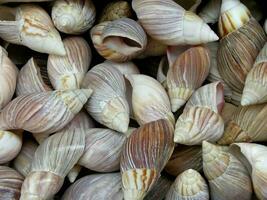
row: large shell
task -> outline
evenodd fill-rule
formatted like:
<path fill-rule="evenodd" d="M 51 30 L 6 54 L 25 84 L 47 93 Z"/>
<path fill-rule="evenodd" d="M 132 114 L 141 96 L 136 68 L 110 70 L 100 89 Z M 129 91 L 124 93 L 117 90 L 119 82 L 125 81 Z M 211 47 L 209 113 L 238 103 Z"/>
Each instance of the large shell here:
<path fill-rule="evenodd" d="M 126 136 L 122 134 L 109 129 L 103 129 L 98 128 L 94 129 L 90 129 L 85 132 L 85 150 L 82 156 L 79 161 L 79 164 L 91 170 L 101 172 L 111 172 L 119 170 L 121 152 L 124 144 L 126 140 Z"/>
<path fill-rule="evenodd" d="M 141 125 L 145 124 L 149 122 L 161 119 L 165 119 L 169 120 L 174 125 L 174 117 L 171 111 L 171 107 L 169 99 L 167 93 L 159 82 L 151 77 L 144 75 L 126 75 L 126 77 L 131 83 L 133 89 L 132 94 L 132 103 L 134 116 L 138 123 Z"/>
<path fill-rule="evenodd" d="M 4 166 L 0 166 L 0 199 L 5 200 L 19 200 L 20 196 L 20 192 L 21 186 L 23 182 L 23 178 L 18 172 L 11 168 Z"/>
<path fill-rule="evenodd" d="M 199 146 L 190 146 L 178 145 L 175 149 L 170 159 L 166 165 L 165 167 L 165 171 L 169 174 L 176 177 L 177 176 L 184 171 L 189 169 L 193 169 L 199 171 L 203 170 L 202 169 L 202 154 L 201 147 Z"/>
<path fill-rule="evenodd" d="M 178 176 L 168 192 L 166 196 L 166 200 L 209 200 L 209 193 L 208 186 L 205 180 L 197 171 L 190 169 L 188 169 L 182 173 Z"/>
<path fill-rule="evenodd" d="M 220 11 L 221 5 L 222 0 L 210 0 L 205 7 L 202 8 L 199 14 L 199 16 L 205 21 L 203 22 L 210 23 L 216 23 L 218 20 L 220 15 Z"/>
<path fill-rule="evenodd" d="M 52 84 L 55 89 L 60 89 L 64 90 L 69 89 L 79 89 L 81 86 L 84 77 L 89 68 L 91 61 L 91 50 L 87 42 L 81 37 L 69 37 L 65 39 L 64 38 L 63 42 L 66 52 L 66 56 L 49 55 L 47 67 L 49 78 Z"/>
<path fill-rule="evenodd" d="M 172 112 L 176 112 L 180 108 L 183 106 L 190 97 L 194 91 L 196 89 L 200 87 L 208 75 L 209 74 L 210 64 L 209 50 L 202 46 L 195 46 L 197 47 L 192 47 L 187 50 L 176 58 L 174 64 L 171 64 L 167 74 L 167 86 L 171 104 L 172 108 Z"/>
<path fill-rule="evenodd" d="M 194 93 L 187 103 L 182 115 L 178 119 L 176 123 L 174 139 L 175 142 L 187 145 L 192 145 L 201 144 L 205 140 L 215 142 L 220 139 L 223 133 L 224 127 L 224 122 L 220 114 L 224 104 L 223 89 L 223 85 L 219 82 L 214 82 L 216 83 L 211 83 L 200 88 Z"/>
<path fill-rule="evenodd" d="M 152 122 L 148 123 L 135 130 L 128 139 L 122 152 L 121 162 L 120 164 L 122 176 L 122 182 L 124 194 L 124 199 L 127 200 L 133 199 L 140 200 L 144 198 L 147 193 L 153 186 L 156 182 L 159 177 L 161 172 L 172 153 L 174 148 L 173 137 L 173 130 L 172 126 L 168 121 L 164 120 L 159 120 Z"/>
<path fill-rule="evenodd" d="M 11 8 L 3 6 L 0 6 L 0 37 L 6 41 L 12 43 L 29 47 L 29 48 L 42 53 L 54 54 L 61 55 L 65 55 L 65 51 L 60 35 L 54 26 L 52 21 L 50 17 L 46 11 L 42 8 L 36 5 L 26 4 L 20 6 L 16 8 Z"/>
<path fill-rule="evenodd" d="M 123 200 L 123 194 L 121 188 L 121 175 L 118 173 L 111 173 L 109 174 L 98 174 L 86 176 L 78 180 L 66 190 L 62 199 L 63 200 L 99 200 L 103 199 L 112 200 Z"/>
<path fill-rule="evenodd" d="M 193 44 L 193 45 L 198 44 L 205 43 L 213 41 L 218 40 L 218 37 L 202 19 L 192 12 L 186 10 L 171 0 L 132 0 L 132 6 L 137 15 L 140 22 L 148 34 L 153 38 L 165 44 L 170 45 Z"/>
<path fill-rule="evenodd" d="M 145 50 L 147 43 L 147 39 L 146 34 L 140 25 L 135 21 L 131 19 L 127 18 L 123 18 L 113 21 L 109 21 L 103 22 L 95 26 L 91 30 L 91 38 L 93 42 L 94 46 L 100 55 L 109 60 L 117 62 L 123 62 L 128 61 L 136 57 Z"/>
<path fill-rule="evenodd" d="M 90 0 L 56 0 L 52 8 L 52 19 L 54 23 L 54 24 L 59 31 L 69 34 L 81 34 L 85 32 L 91 28 L 94 23 L 96 15 L 96 12 L 95 7 L 92 1 Z"/>
<path fill-rule="evenodd" d="M 56 133 L 48 138 L 37 148 L 32 164 L 30 173 L 27 176 L 23 183 L 21 193 L 21 200 L 49 199 L 58 192 L 62 185 L 65 177 L 69 172 L 73 166 L 77 163 L 84 150 L 85 144 L 85 140 L 84 133 L 82 129 L 75 129 L 73 130 L 68 130 Z"/>
<path fill-rule="evenodd" d="M 238 198 L 246 200 L 250 200 L 252 195 L 252 187 L 250 178 L 249 173 L 243 164 L 235 157 L 229 152 L 229 147 L 220 146 L 214 145 L 210 143 L 204 141 L 202 145 L 203 151 L 203 170 L 206 177 L 208 179 L 210 190 L 211 199 L 221 200 L 225 200 L 234 199 Z"/>
<path fill-rule="evenodd" d="M 82 108 L 85 103 L 92 93 L 92 89 L 82 89 L 80 90 L 72 90 L 58 91 L 37 93 L 26 95 L 22 95 L 16 98 L 9 103 L 3 110 L 0 114 L 0 130 L 19 129 L 23 129 L 33 133 L 53 133 L 61 129 L 72 120 L 75 116 Z"/>
<path fill-rule="evenodd" d="M 125 133 L 128 129 L 129 121 L 129 108 L 126 97 L 126 90 L 124 78 L 122 74 L 115 68 L 105 63 L 102 63 L 92 68 L 86 75 L 83 81 L 82 88 L 90 88 L 94 91 L 91 98 L 88 101 L 85 106 L 86 109 L 93 118 L 100 123 L 106 126 L 119 132 Z"/>

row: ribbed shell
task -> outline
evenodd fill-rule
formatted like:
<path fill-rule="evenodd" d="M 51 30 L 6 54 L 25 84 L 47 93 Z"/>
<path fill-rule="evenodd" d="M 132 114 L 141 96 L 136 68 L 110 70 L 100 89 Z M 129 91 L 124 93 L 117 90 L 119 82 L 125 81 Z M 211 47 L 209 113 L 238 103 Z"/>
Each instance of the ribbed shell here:
<path fill-rule="evenodd" d="M 121 175 L 118 173 L 111 173 L 109 174 L 98 174 L 86 176 L 78 180 L 67 189 L 63 196 L 62 200 L 98 200 L 102 199 L 115 200 L 123 200 L 123 194 L 121 188 Z"/>
<path fill-rule="evenodd" d="M 0 45 L 0 80 L 1 84 L 0 93 L 0 110 L 4 108 L 4 106 L 10 102 L 11 100 L 16 88 L 16 81 L 18 73 L 18 69 L 17 68 L 8 57 L 7 53 Z"/>
<path fill-rule="evenodd" d="M 117 62 L 125 62 L 130 60 L 136 57 L 144 51 L 146 47 L 147 43 L 147 39 L 146 34 L 141 26 L 135 21 L 131 19 L 127 18 L 123 18 L 113 21 L 103 22 L 95 26 L 91 30 L 91 38 L 93 42 L 94 46 L 99 54 L 105 58 L 105 59 L 110 60 Z"/>
<path fill-rule="evenodd" d="M 49 55 L 47 67 L 49 78 L 52 84 L 55 89 L 63 89 L 61 90 L 70 89 L 79 89 L 81 86 L 84 77 L 89 68 L 91 61 L 92 56 L 91 54 L 91 50 L 87 42 L 81 37 L 69 37 L 65 39 L 64 38 L 63 42 L 66 52 L 66 56 Z"/>
<path fill-rule="evenodd" d="M 5 200 L 19 200 L 20 196 L 20 192 L 21 186 L 23 182 L 23 176 L 21 176 L 18 172 L 11 168 L 4 166 L 0 166 L 0 199 Z"/>
<path fill-rule="evenodd" d="M 238 198 L 246 200 L 250 200 L 252 193 L 252 187 L 250 177 L 248 172 L 244 165 L 235 157 L 230 153 L 228 147 L 214 145 L 207 142 L 203 142 L 202 146 L 203 150 L 203 170 L 205 175 L 208 180 L 209 184 L 211 199 L 221 200 L 238 199 Z"/>
<path fill-rule="evenodd" d="M 85 149 L 83 154 L 79 161 L 79 164 L 91 170 L 101 172 L 111 172 L 119 170 L 121 152 L 124 144 L 126 140 L 126 136 L 122 134 L 109 129 L 103 129 L 98 128 L 94 129 L 90 129 L 85 132 Z"/>
<path fill-rule="evenodd" d="M 173 130 L 172 126 L 168 121 L 164 120 L 160 120 L 148 123 L 135 130 L 128 139 L 122 152 L 121 162 L 120 164 L 122 176 L 122 180 L 124 195 L 124 200 L 133 199 L 143 199 L 147 193 L 153 186 L 156 182 L 160 175 L 160 173 L 166 164 L 172 153 L 174 148 L 173 137 Z"/>
<path fill-rule="evenodd" d="M 82 88 L 90 88 L 94 91 L 91 97 L 87 102 L 85 106 L 86 109 L 89 113 L 95 120 L 109 128 L 113 129 L 120 132 L 125 132 L 128 130 L 129 118 L 129 106 L 127 102 L 126 95 L 126 90 L 124 78 L 122 74 L 115 68 L 105 63 L 102 63 L 92 68 L 86 75 L 83 81 Z"/>
<path fill-rule="evenodd" d="M 118 70 L 124 75 L 129 74 L 140 74 L 140 72 L 137 66 L 132 62 L 126 62 L 122 63 L 114 62 L 108 60 L 107 59 L 104 63 L 108 65 L 111 65 L 112 66 Z"/>
<path fill-rule="evenodd" d="M 16 91 L 16 95 L 18 96 L 23 95 L 35 93 L 50 91 L 52 90 L 49 85 L 46 84 L 42 77 L 40 69 L 34 58 L 31 58 L 21 69 L 18 75 Z"/>
<path fill-rule="evenodd" d="M 188 169 L 182 173 L 177 177 L 175 181 L 172 185 L 166 196 L 166 200 L 209 200 L 209 193 L 208 186 L 204 178 L 197 171 L 190 169 Z"/>
<path fill-rule="evenodd" d="M 172 66 L 171 64 L 167 74 L 167 84 L 168 92 L 170 99 L 172 107 L 172 111 L 174 112 L 184 105 L 185 103 L 190 97 L 194 91 L 196 89 L 201 86 L 204 81 L 209 74 L 210 64 L 209 50 L 202 46 L 197 46 L 190 48 L 180 55 L 179 55 L 177 59 Z"/>
<path fill-rule="evenodd" d="M 90 0 L 56 0 L 52 8 L 52 18 L 54 23 L 58 30 L 65 33 L 70 34 L 81 34 L 85 32 L 90 29 L 93 25 L 95 21 L 96 13 L 95 7 L 92 1 Z"/>
<path fill-rule="evenodd" d="M 199 171 L 203 170 L 202 169 L 202 151 L 200 146 L 190 146 L 178 145 L 175 149 L 171 157 L 165 167 L 165 171 L 169 174 L 176 177 L 177 176 L 184 171 L 189 169 L 193 169 Z"/>
<path fill-rule="evenodd" d="M 74 90 L 58 91 L 37 93 L 26 95 L 22 95 L 16 98 L 9 103 L 3 110 L 0 115 L 0 129 L 4 130 L 13 129 L 23 129 L 35 133 L 53 133 L 61 129 L 72 120 L 75 116 L 82 108 L 93 91 L 89 89 L 83 89 L 81 90 Z"/>

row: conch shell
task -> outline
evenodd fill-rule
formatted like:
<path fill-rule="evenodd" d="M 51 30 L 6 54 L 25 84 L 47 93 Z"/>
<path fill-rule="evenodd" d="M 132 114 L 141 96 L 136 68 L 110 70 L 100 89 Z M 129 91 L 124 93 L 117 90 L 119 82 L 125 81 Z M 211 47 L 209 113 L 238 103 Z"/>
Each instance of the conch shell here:
<path fill-rule="evenodd" d="M 220 114 L 224 105 L 223 86 L 220 82 L 214 82 L 201 87 L 194 93 L 187 103 L 182 115 L 177 120 L 175 129 L 174 140 L 177 143 L 188 145 L 197 145 L 201 144 L 205 140 L 215 142 L 220 139 L 223 134 L 224 126 L 224 122 Z"/>
<path fill-rule="evenodd" d="M 190 48 L 178 56 L 173 64 L 169 60 L 170 66 L 167 75 L 167 86 L 171 104 L 172 108 L 172 112 L 176 112 L 180 108 L 183 106 L 193 93 L 195 89 L 199 88 L 202 84 L 208 75 L 209 74 L 210 64 L 209 50 L 202 46 L 196 46 Z"/>
<path fill-rule="evenodd" d="M 147 1 L 139 0 L 132 0 L 132 6 L 137 15 L 138 18 L 145 30 L 152 38 L 157 40 L 163 43 L 163 44 L 172 45 L 190 44 L 192 45 L 210 42 L 220 39 L 218 37 L 203 20 L 194 13 L 186 10 L 171 0 L 145 0 Z"/>
<path fill-rule="evenodd" d="M 93 42 L 94 46 L 99 54 L 105 58 L 105 59 L 110 60 L 117 62 L 125 62 L 130 60 L 136 57 L 144 51 L 146 47 L 147 43 L 147 39 L 146 34 L 141 26 L 135 21 L 131 19 L 127 18 L 122 18 L 117 20 L 112 21 L 108 21 L 98 24 L 91 29 L 91 38 Z"/>
<path fill-rule="evenodd" d="M 142 200 L 150 189 L 155 185 L 160 175 L 160 173 L 166 164 L 170 157 L 172 153 L 174 148 L 173 137 L 173 127 L 168 121 L 164 120 L 159 120 L 157 121 L 151 122 L 144 125 L 134 131 L 127 140 L 123 150 L 120 164 L 122 176 L 122 186 L 125 200 Z"/>
<path fill-rule="evenodd" d="M 84 77 L 89 68 L 91 61 L 92 56 L 91 54 L 91 50 L 87 42 L 81 37 L 67 37 L 63 42 L 66 51 L 66 55 L 64 56 L 53 55 L 49 55 L 48 59 L 47 68 L 48 73 L 51 83 L 55 89 L 63 90 L 70 89 L 79 89 L 81 86 Z"/>
<path fill-rule="evenodd" d="M 86 75 L 83 81 L 82 86 L 84 88 L 90 88 L 94 91 L 91 98 L 88 101 L 85 106 L 86 109 L 93 118 L 100 123 L 111 129 L 121 132 L 125 133 L 128 129 L 129 121 L 129 106 L 126 97 L 126 90 L 124 78 L 122 74 L 115 68 L 105 63 L 102 63 L 92 68 Z"/>
<path fill-rule="evenodd" d="M 31 49 L 42 53 L 62 55 L 66 54 L 60 35 L 54 26 L 52 21 L 50 17 L 44 9 L 36 5 L 25 4 L 20 6 L 16 8 L 11 8 L 4 6 L 0 6 L 0 37 L 7 41 L 7 42 L 26 46 Z"/>
<path fill-rule="evenodd" d="M 26 95 L 22 95 L 16 98 L 9 103 L 3 110 L 0 114 L 0 130 L 23 129 L 33 133 L 43 133 L 50 134 L 55 132 L 61 129 L 72 120 L 75 116 L 82 108 L 92 93 L 92 89 L 82 89 L 80 90 L 69 90 L 61 91 L 45 92 L 37 93 Z"/>
<path fill-rule="evenodd" d="M 62 200 L 85 200 L 92 199 L 99 200 L 103 199 L 112 200 L 123 200 L 123 193 L 121 187 L 121 175 L 118 173 L 111 173 L 107 174 L 95 174 L 86 176 L 78 180 L 72 185 L 67 189 L 63 196 Z"/>
<path fill-rule="evenodd" d="M 24 178 L 18 172 L 11 168 L 4 166 L 0 166 L 0 199 L 5 200 L 19 200 L 20 196 L 20 191 L 22 183 Z"/>
<path fill-rule="evenodd" d="M 122 149 L 124 144 L 126 140 L 126 136 L 120 133 L 118 133 L 112 130 L 108 129 L 94 128 L 96 129 L 90 129 L 85 132 L 85 149 L 83 154 L 79 161 L 80 165 L 94 171 L 103 172 L 109 172 L 118 171 L 120 167 L 120 158 Z"/>
<path fill-rule="evenodd" d="M 205 176 L 208 180 L 209 184 L 211 199 L 222 200 L 226 200 L 239 198 L 243 200 L 250 200 L 252 195 L 252 187 L 250 178 L 249 173 L 243 164 L 234 156 L 229 152 L 229 147 L 222 146 L 218 146 L 204 141 L 202 145 L 203 151 L 203 169 Z"/>
<path fill-rule="evenodd" d="M 84 150 L 85 144 L 84 132 L 80 129 L 75 129 L 73 130 L 68 130 L 56 133 L 48 138 L 37 148 L 32 164 L 30 173 L 26 177 L 23 183 L 21 191 L 21 196 L 20 200 L 29 200 L 44 199 L 44 200 L 52 198 L 54 194 L 56 194 L 63 185 L 64 179 L 71 169 L 77 162 L 82 154 Z"/>
<path fill-rule="evenodd" d="M 199 14 L 199 16 L 203 19 L 205 23 L 211 23 L 213 24 L 217 22 L 219 18 L 220 14 L 221 4 L 222 0 L 210 0 L 205 7 L 203 7 Z"/>
<path fill-rule="evenodd" d="M 189 200 L 187 199 L 194 200 L 209 200 L 209 193 L 208 186 L 204 178 L 196 171 L 192 169 L 189 169 L 178 175 L 167 194 L 165 199 L 168 200 Z"/>
<path fill-rule="evenodd" d="M 59 31 L 69 34 L 81 34 L 85 32 L 90 29 L 93 25 L 95 21 L 96 13 L 95 7 L 92 1 L 90 0 L 56 0 L 52 8 L 52 19 L 54 23 L 54 24 Z"/>
<path fill-rule="evenodd" d="M 124 75 L 129 80 L 131 84 L 133 89 L 132 94 L 132 102 L 134 117 L 139 124 L 142 125 L 147 123 L 153 121 L 161 119 L 166 119 L 170 121 L 173 125 L 175 122 L 174 117 L 171 111 L 171 107 L 169 99 L 167 93 L 159 82 L 151 77 L 145 75 L 137 74 L 131 75 Z"/>
<path fill-rule="evenodd" d="M 16 87 L 16 81 L 18 73 L 18 69 L 17 68 L 8 57 L 7 53 L 0 45 L 0 80 L 1 84 L 0 93 L 0 110 L 2 110 L 11 100 L 15 91 Z"/>

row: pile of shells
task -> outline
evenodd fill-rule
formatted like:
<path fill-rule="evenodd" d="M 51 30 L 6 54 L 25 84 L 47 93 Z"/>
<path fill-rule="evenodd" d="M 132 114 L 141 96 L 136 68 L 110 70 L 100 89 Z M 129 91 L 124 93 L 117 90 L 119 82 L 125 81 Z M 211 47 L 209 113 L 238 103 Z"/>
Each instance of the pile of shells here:
<path fill-rule="evenodd" d="M 0 200 L 141 200 L 234 200 L 267 199 L 267 106 L 267 21 L 264 1 L 234 0 L 116 0 L 107 2 L 94 0 L 0 0 L 0 187 Z"/>

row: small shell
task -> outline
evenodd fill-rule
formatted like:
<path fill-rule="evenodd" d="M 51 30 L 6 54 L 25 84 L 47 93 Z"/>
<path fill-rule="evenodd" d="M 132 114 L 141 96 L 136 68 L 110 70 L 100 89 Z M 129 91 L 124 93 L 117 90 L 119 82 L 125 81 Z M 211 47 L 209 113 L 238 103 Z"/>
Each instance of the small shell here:
<path fill-rule="evenodd" d="M 79 90 L 72 90 L 58 91 L 37 93 L 26 95 L 22 95 L 16 98 L 9 103 L 3 110 L 0 114 L 0 130 L 23 129 L 33 133 L 47 133 L 45 134 L 53 133 L 61 129 L 72 120 L 75 116 L 82 108 L 92 93 L 92 89 L 83 89 Z"/>
<path fill-rule="evenodd" d="M 52 21 L 50 17 L 46 11 L 42 8 L 36 5 L 25 4 L 15 8 L 11 8 L 3 6 L 0 6 L 0 37 L 6 41 L 10 43 L 26 46 L 31 49 L 42 53 L 62 55 L 66 54 L 60 35 L 54 26 Z"/>
<path fill-rule="evenodd" d="M 80 165 L 76 164 L 70 171 L 67 176 L 68 176 L 68 178 L 70 182 L 70 183 L 74 183 L 78 176 L 82 168 Z"/>
<path fill-rule="evenodd" d="M 0 166 L 0 199 L 5 200 L 19 200 L 20 196 L 20 192 L 21 186 L 23 182 L 23 177 L 16 171 L 11 168 L 4 166 Z"/>
<path fill-rule="evenodd" d="M 127 1 L 115 1 L 107 4 L 103 10 L 101 15 L 100 16 L 99 23 L 106 21 L 111 21 L 116 20 L 122 18 L 131 18 L 132 14 L 132 12 L 131 7 Z"/>
<path fill-rule="evenodd" d="M 206 182 L 202 176 L 196 171 L 192 169 L 189 169 L 178 175 L 175 181 L 172 185 L 166 196 L 166 200 L 209 200 L 209 193 L 208 186 Z"/>
<path fill-rule="evenodd" d="M 94 92 L 93 92 L 92 96 L 88 101 L 85 106 L 86 109 L 93 118 L 100 123 L 116 131 L 125 133 L 128 129 L 129 121 L 129 106 L 127 102 L 126 95 L 126 90 L 124 78 L 122 74 L 115 68 L 105 63 L 102 63 L 92 68 L 86 75 L 83 81 L 82 88 L 92 88 Z"/>
<path fill-rule="evenodd" d="M 87 71 L 88 71 L 92 56 L 91 54 L 91 50 L 87 42 L 81 37 L 69 37 L 65 39 L 64 38 L 63 42 L 66 52 L 66 56 L 49 55 L 48 60 L 47 69 L 50 81 L 55 89 L 63 90 L 70 89 L 79 89 L 81 85 L 83 79 Z"/>
<path fill-rule="evenodd" d="M 175 128 L 174 141 L 181 144 L 190 145 L 194 145 L 201 144 L 205 140 L 215 142 L 220 139 L 223 134 L 224 126 L 224 122 L 220 114 L 224 104 L 223 91 L 223 85 L 219 82 L 214 82 L 216 83 L 211 83 L 200 88 L 194 93 L 187 103 L 182 115 L 178 119 L 176 123 Z"/>
<path fill-rule="evenodd" d="M 94 129 L 90 129 L 85 132 L 85 149 L 83 154 L 79 161 L 79 164 L 91 170 L 99 172 L 111 172 L 119 170 L 121 152 L 124 144 L 126 140 L 126 136 L 112 130 L 108 129 L 103 129 L 98 128 Z"/>
<path fill-rule="evenodd" d="M 186 10 L 171 0 L 132 0 L 132 6 L 137 15 L 140 22 L 148 34 L 154 39 L 158 40 L 164 44 L 171 45 L 192 44 L 192 45 L 210 42 L 213 41 L 218 40 L 218 37 L 202 19 L 192 12 Z"/>
<path fill-rule="evenodd" d="M 0 80 L 1 84 L 0 93 L 0 111 L 10 102 L 12 98 L 16 88 L 16 81 L 18 73 L 18 69 L 17 68 L 8 57 L 7 53 L 0 45 Z"/>
<path fill-rule="evenodd" d="M 91 38 L 93 42 L 94 46 L 99 54 L 108 60 L 111 60 L 117 62 L 125 62 L 130 60 L 136 57 L 144 51 L 146 47 L 147 43 L 147 39 L 146 34 L 140 25 L 135 21 L 131 19 L 127 18 L 123 18 L 113 21 L 103 22 L 95 26 L 91 30 Z"/>
<path fill-rule="evenodd" d="M 50 91 L 52 91 L 51 87 L 45 83 L 42 77 L 40 68 L 39 67 L 35 60 L 32 57 L 21 69 L 18 75 L 16 91 L 16 94 L 17 96 L 30 94 L 35 93 Z"/>
<path fill-rule="evenodd" d="M 161 119 L 168 119 L 173 125 L 175 122 L 174 117 L 172 113 L 169 99 L 166 92 L 160 83 L 151 77 L 144 75 L 126 75 L 125 77 L 129 80 L 131 84 L 133 89 L 132 96 L 132 103 L 134 116 L 137 122 L 141 125 L 145 124 L 149 122 Z"/>
<path fill-rule="evenodd" d="M 78 180 L 67 189 L 63 196 L 62 200 L 99 200 L 103 199 L 112 200 L 123 200 L 123 194 L 121 188 L 121 175 L 118 173 L 110 173 L 108 174 L 98 174 L 86 176 Z"/>
<path fill-rule="evenodd" d="M 212 23 L 213 24 L 217 22 L 219 18 L 220 14 L 221 2 L 223 0 L 210 0 L 205 7 L 204 6 L 198 15 L 204 20 L 204 22 L 208 23 Z"/>
<path fill-rule="evenodd" d="M 208 179 L 210 190 L 211 199 L 222 200 L 234 199 L 239 198 L 243 200 L 250 200 L 252 195 L 252 187 L 250 178 L 249 173 L 243 164 L 235 157 L 229 152 L 229 147 L 220 146 L 214 145 L 210 143 L 204 141 L 202 145 L 203 151 L 203 170 L 206 177 Z"/>
<path fill-rule="evenodd" d="M 202 84 L 208 75 L 209 74 L 210 64 L 209 50 L 202 46 L 196 46 L 190 48 L 177 57 L 175 63 L 170 65 L 167 75 L 167 86 L 171 104 L 172 108 L 172 112 L 176 112 L 180 108 L 183 106 L 193 93 L 195 89 L 199 88 Z"/>
<path fill-rule="evenodd" d="M 202 169 L 202 151 L 200 146 L 190 146 L 178 145 L 175 149 L 170 159 L 166 165 L 165 170 L 167 173 L 171 175 L 176 177 L 177 176 L 184 171 L 189 169 L 193 169 L 199 171 L 203 170 Z"/>
<path fill-rule="evenodd" d="M 124 199 L 127 200 L 133 199 L 140 200 L 144 198 L 147 193 L 156 183 L 160 175 L 160 173 L 166 164 L 172 153 L 174 148 L 173 137 L 173 129 L 169 122 L 165 120 L 158 120 L 144 125 L 134 131 L 128 139 L 123 150 L 120 164 L 122 176 L 122 182 L 124 194 Z"/>

